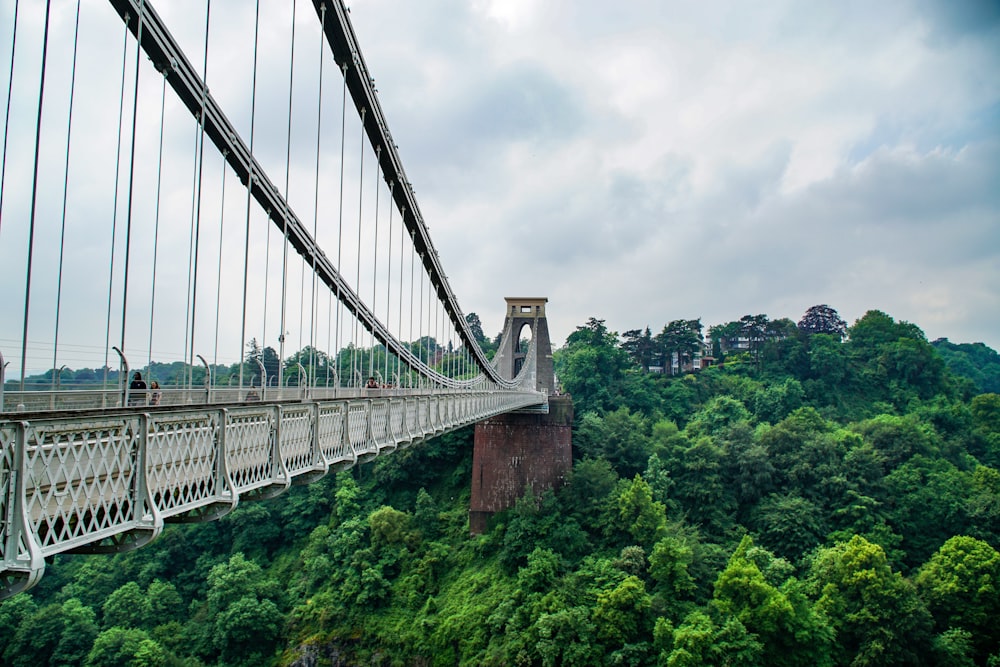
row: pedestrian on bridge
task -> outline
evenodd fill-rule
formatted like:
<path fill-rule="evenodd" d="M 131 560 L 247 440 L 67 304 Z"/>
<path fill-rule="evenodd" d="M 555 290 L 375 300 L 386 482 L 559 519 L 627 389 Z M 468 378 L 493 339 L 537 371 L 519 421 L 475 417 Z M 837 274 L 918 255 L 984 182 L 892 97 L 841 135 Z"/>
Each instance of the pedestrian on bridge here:
<path fill-rule="evenodd" d="M 145 382 L 142 378 L 141 373 L 137 371 L 134 375 L 132 381 L 129 386 L 129 392 L 128 406 L 136 406 L 145 405 L 146 401 L 146 392 L 147 386 Z"/>
<path fill-rule="evenodd" d="M 157 381 L 153 380 L 150 384 L 150 400 L 149 404 L 152 406 L 159 406 L 162 394 L 159 385 Z"/>

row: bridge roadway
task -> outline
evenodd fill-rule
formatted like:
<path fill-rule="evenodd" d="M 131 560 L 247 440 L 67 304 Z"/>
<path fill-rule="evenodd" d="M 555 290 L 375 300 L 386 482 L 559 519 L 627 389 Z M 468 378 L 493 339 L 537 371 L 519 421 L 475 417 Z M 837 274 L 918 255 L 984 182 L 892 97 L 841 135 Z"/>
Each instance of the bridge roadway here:
<path fill-rule="evenodd" d="M 329 473 L 499 414 L 546 404 L 546 394 L 534 391 L 499 391 L 492 389 L 435 389 L 337 390 L 337 398 L 317 397 L 233 403 L 210 403 L 52 412 L 0 412 L 0 540 L 0 600 L 35 584 L 44 573 L 45 557 L 60 553 L 103 553 L 133 549 L 148 543 L 162 531 L 164 523 L 214 520 L 232 510 L 241 499 L 262 499 L 277 495 L 294 483 L 310 483 Z M 185 403 L 194 397 L 178 392 L 163 398 Z M 227 400 L 226 390 L 217 390 L 215 400 Z"/>

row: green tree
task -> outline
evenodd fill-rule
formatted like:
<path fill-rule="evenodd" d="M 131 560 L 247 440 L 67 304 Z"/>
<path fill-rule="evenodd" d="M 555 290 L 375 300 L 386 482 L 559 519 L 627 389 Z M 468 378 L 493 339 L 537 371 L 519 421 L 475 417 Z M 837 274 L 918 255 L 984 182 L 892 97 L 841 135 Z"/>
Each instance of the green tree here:
<path fill-rule="evenodd" d="M 466 321 L 468 324 L 474 340 L 485 350 L 488 343 L 488 341 L 483 331 L 481 319 L 475 312 L 471 312 L 466 315 Z"/>
<path fill-rule="evenodd" d="M 111 627 L 97 636 L 87 656 L 86 667 L 165 667 L 170 664 L 169 653 L 143 630 L 136 628 Z"/>
<path fill-rule="evenodd" d="M 674 630 L 669 654 L 660 653 L 659 663 L 671 667 L 754 667 L 759 664 L 765 648 L 742 624 L 737 618 L 731 617 L 725 620 L 721 625 L 717 625 L 709 615 L 702 611 L 694 611 L 685 618 L 683 623 Z"/>
<path fill-rule="evenodd" d="M 795 605 L 785 592 L 768 582 L 756 564 L 747 558 L 747 552 L 754 546 L 750 536 L 745 536 L 716 581 L 713 604 L 724 617 L 733 616 L 764 646 L 759 665 L 788 666 L 811 664 L 822 666 L 832 664 L 829 649 L 832 633 L 820 616 L 814 613 L 804 596 L 799 596 Z"/>
<path fill-rule="evenodd" d="M 631 483 L 623 489 L 618 498 L 618 508 L 619 518 L 623 527 L 635 541 L 638 545 L 652 545 L 666 532 L 666 513 L 665 506 L 661 503 L 653 500 L 649 485 L 640 475 L 636 474 Z"/>
<path fill-rule="evenodd" d="M 797 325 L 800 330 L 809 335 L 818 334 L 824 334 L 836 336 L 841 339 L 847 334 L 847 326 L 845 321 L 841 318 L 836 310 L 825 304 L 820 304 L 809 308 L 800 320 Z"/>
<path fill-rule="evenodd" d="M 39 608 L 32 615 L 23 617 L 4 653 L 4 657 L 12 667 L 25 667 L 37 665 L 75 665 L 83 663 L 98 632 L 95 612 L 73 597 L 61 604 L 52 603 Z"/>
<path fill-rule="evenodd" d="M 689 438 L 693 439 L 703 435 L 714 436 L 724 435 L 726 431 L 732 428 L 741 422 L 749 421 L 751 415 L 744 405 L 739 401 L 726 395 L 713 398 L 700 410 L 692 417 L 686 428 L 686 433 Z"/>
<path fill-rule="evenodd" d="M 212 567 L 207 578 L 208 589 L 204 609 L 206 622 L 201 624 L 202 651 L 208 656 L 217 657 L 228 664 L 258 664 L 273 652 L 283 624 L 283 617 L 278 605 L 282 597 L 281 589 L 277 581 L 271 579 L 254 561 L 249 561 L 240 553 L 236 553 L 226 562 Z"/>
<path fill-rule="evenodd" d="M 651 454 L 650 426 L 647 419 L 641 414 L 631 412 L 628 407 L 622 407 L 601 416 L 595 413 L 588 413 L 583 416 L 576 431 L 574 441 L 578 449 L 583 456 L 606 459 L 622 477 L 630 477 L 644 470 Z"/>
<path fill-rule="evenodd" d="M 838 390 L 838 385 L 847 378 L 849 369 L 844 346 L 838 338 L 827 334 L 816 334 L 810 337 L 808 346 L 809 376 L 814 379 L 822 382 L 823 389 L 827 392 Z"/>
<path fill-rule="evenodd" d="M 676 371 L 681 371 L 686 362 L 690 362 L 696 352 L 700 350 L 702 343 L 702 325 L 700 320 L 676 320 L 669 322 L 655 338 L 655 345 L 661 365 L 665 371 L 671 374 L 675 373 L 674 358 L 677 362 Z"/>
<path fill-rule="evenodd" d="M 696 590 L 696 584 L 689 571 L 694 559 L 694 550 L 683 535 L 667 533 L 654 545 L 649 557 L 649 574 L 660 589 L 664 590 L 670 599 L 689 599 Z"/>
<path fill-rule="evenodd" d="M 966 378 L 972 381 L 977 391 L 985 393 L 989 392 L 994 393 L 1000 392 L 1000 354 L 982 343 L 960 344 L 953 344 L 946 338 L 934 340 L 931 344 L 939 354 L 952 374 Z"/>
<path fill-rule="evenodd" d="M 648 371 L 651 365 L 654 365 L 654 358 L 656 347 L 648 325 L 644 330 L 635 329 L 624 332 L 622 335 L 623 340 L 620 347 L 631 357 L 635 364 Z"/>
<path fill-rule="evenodd" d="M 972 633 L 960 628 L 951 628 L 934 637 L 933 644 L 932 643 L 934 663 L 937 667 L 973 667 L 977 664 L 973 657 L 974 650 Z M 992 664 L 994 660 L 989 663 L 979 663 L 982 664 Z"/>
<path fill-rule="evenodd" d="M 259 665 L 273 654 L 283 626 L 283 614 L 271 599 L 258 599 L 252 596 L 240 598 L 218 613 L 214 622 L 213 644 L 224 662 L 231 665 Z"/>
<path fill-rule="evenodd" d="M 913 568 L 925 561 L 951 536 L 967 532 L 969 525 L 969 499 L 973 494 L 972 475 L 962 471 L 949 462 L 938 458 L 916 456 L 885 477 L 886 492 L 891 500 L 886 511 L 887 522 L 903 537 L 903 547 L 907 553 L 906 563 Z"/>
<path fill-rule="evenodd" d="M 18 594 L 0 604 L 0 628 L 4 628 L 4 632 L 0 632 L 0 658 L 5 658 L 8 662 L 12 661 L 14 656 L 7 653 L 8 647 L 13 645 L 22 624 L 38 612 L 38 608 L 31 596 L 27 594 Z M 26 638 L 22 636 L 22 641 Z"/>
<path fill-rule="evenodd" d="M 973 421 L 974 435 L 978 441 L 976 448 L 980 461 L 995 468 L 1000 468 L 1000 394 L 993 393 L 979 395 L 973 398 L 970 404 L 970 408 Z"/>
<path fill-rule="evenodd" d="M 992 543 L 1000 543 L 1000 471 L 989 466 L 976 466 L 972 476 L 972 489 L 967 501 L 967 511 L 971 526 L 970 533 L 979 538 Z"/>
<path fill-rule="evenodd" d="M 786 378 L 782 383 L 770 385 L 755 396 L 753 404 L 754 413 L 760 421 L 775 423 L 786 417 L 795 410 L 801 407 L 805 393 L 800 382 L 792 378 Z"/>
<path fill-rule="evenodd" d="M 820 544 L 827 531 L 827 526 L 821 508 L 811 501 L 793 492 L 784 494 L 772 493 L 759 504 L 752 514 L 752 525 L 760 536 L 761 542 L 780 556 L 794 561 L 813 548 Z"/>
<path fill-rule="evenodd" d="M 370 514 L 368 519 L 371 530 L 371 536 L 373 544 L 386 544 L 390 545 L 403 543 L 410 544 L 416 540 L 417 536 L 411 528 L 411 516 L 390 506 L 383 506 Z"/>
<path fill-rule="evenodd" d="M 575 463 L 566 483 L 559 491 L 558 495 L 564 514 L 575 520 L 585 529 L 593 535 L 600 535 L 611 518 L 615 500 L 614 493 L 620 478 L 605 458 L 586 458 Z"/>
<path fill-rule="evenodd" d="M 180 621 L 184 610 L 184 603 L 175 586 L 170 582 L 164 582 L 157 579 L 150 583 L 146 592 L 149 610 L 149 616 L 145 627 L 154 627 L 174 621 Z"/>
<path fill-rule="evenodd" d="M 816 609 L 828 619 L 835 633 L 833 655 L 836 665 L 922 665 L 930 647 L 931 617 L 912 584 L 889 566 L 882 548 L 856 535 L 848 542 L 818 550 L 810 566 L 809 584 L 816 600 Z"/>
<path fill-rule="evenodd" d="M 732 486 L 736 499 L 741 507 L 750 507 L 773 489 L 776 471 L 767 448 L 756 441 L 732 442 L 726 452 L 725 473 Z"/>
<path fill-rule="evenodd" d="M 617 397 L 620 395 L 626 369 L 631 365 L 627 353 L 619 347 L 617 334 L 609 331 L 602 320 L 590 318 L 585 326 L 578 327 L 567 339 L 566 345 L 554 355 L 555 370 L 565 390 L 573 396 L 575 409 L 579 415 L 591 411 L 599 412 L 616 408 Z"/>
<path fill-rule="evenodd" d="M 918 590 L 926 601 L 939 631 L 943 632 L 951 628 L 961 629 L 969 633 L 975 648 L 974 655 L 978 664 L 1000 648 L 1000 633 L 996 621 L 1000 616 L 1000 553 L 986 542 L 965 536 L 954 536 L 943 544 L 919 570 L 915 582 Z"/>
<path fill-rule="evenodd" d="M 600 663 L 604 654 L 603 648 L 596 640 L 596 628 L 589 609 L 582 606 L 574 606 L 555 609 L 541 614 L 535 624 L 535 631 L 538 637 L 537 648 L 543 667 L 588 667 Z"/>
<path fill-rule="evenodd" d="M 732 525 L 733 519 L 732 513 L 735 508 L 735 499 L 723 476 L 723 463 L 724 451 L 708 437 L 701 437 L 692 445 L 684 450 L 675 452 L 671 458 L 670 470 L 675 481 L 672 491 L 672 497 L 692 523 L 703 528 L 710 536 L 723 536 Z"/>
<path fill-rule="evenodd" d="M 647 632 L 649 619 L 647 613 L 651 604 L 650 596 L 646 593 L 644 582 L 636 576 L 629 576 L 612 589 L 600 592 L 597 596 L 597 605 L 594 610 L 593 619 L 598 637 L 614 645 L 621 645 L 629 643 L 637 639 L 641 633 Z"/>
<path fill-rule="evenodd" d="M 922 331 L 911 323 L 894 321 L 892 317 L 880 311 L 871 310 L 849 328 L 848 350 L 851 357 L 861 366 L 860 391 L 871 400 L 888 400 L 901 409 L 914 398 L 930 398 L 934 393 L 943 389 L 943 362 L 927 341 Z"/>
<path fill-rule="evenodd" d="M 142 628 L 146 626 L 150 611 L 150 603 L 148 597 L 140 588 L 136 582 L 132 581 L 122 586 L 109 596 L 102 609 L 103 613 L 103 625 L 105 629 L 117 626 L 123 628 Z"/>

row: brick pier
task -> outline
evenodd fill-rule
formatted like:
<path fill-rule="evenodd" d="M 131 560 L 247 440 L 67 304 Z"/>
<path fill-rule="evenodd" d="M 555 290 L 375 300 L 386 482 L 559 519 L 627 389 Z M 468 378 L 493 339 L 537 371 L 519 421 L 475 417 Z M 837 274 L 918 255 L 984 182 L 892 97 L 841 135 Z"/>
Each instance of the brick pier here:
<path fill-rule="evenodd" d="M 567 396 L 549 396 L 549 414 L 510 413 L 477 423 L 475 427 L 474 449 L 469 522 L 472 535 L 484 532 L 490 516 L 513 505 L 525 492 L 530 484 L 535 493 L 561 485 L 572 467 L 571 448 L 571 431 L 573 416 L 572 400 Z"/>

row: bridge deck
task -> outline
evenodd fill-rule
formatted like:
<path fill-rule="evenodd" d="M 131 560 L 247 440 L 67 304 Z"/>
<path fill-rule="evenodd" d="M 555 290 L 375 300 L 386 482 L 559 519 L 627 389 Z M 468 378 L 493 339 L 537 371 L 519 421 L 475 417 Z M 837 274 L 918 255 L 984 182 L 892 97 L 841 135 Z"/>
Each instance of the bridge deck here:
<path fill-rule="evenodd" d="M 498 414 L 545 403 L 543 393 L 482 391 L 422 394 L 404 390 L 373 390 L 364 395 L 333 399 L 125 408 L 68 412 L 21 412 L 0 414 L 0 599 L 32 586 L 43 574 L 45 557 L 64 552 L 90 553 L 124 550 L 144 545 L 159 534 L 165 521 L 184 522 L 216 519 L 234 508 L 240 499 L 268 498 L 285 490 L 292 483 L 309 483 L 328 473 Z"/>

